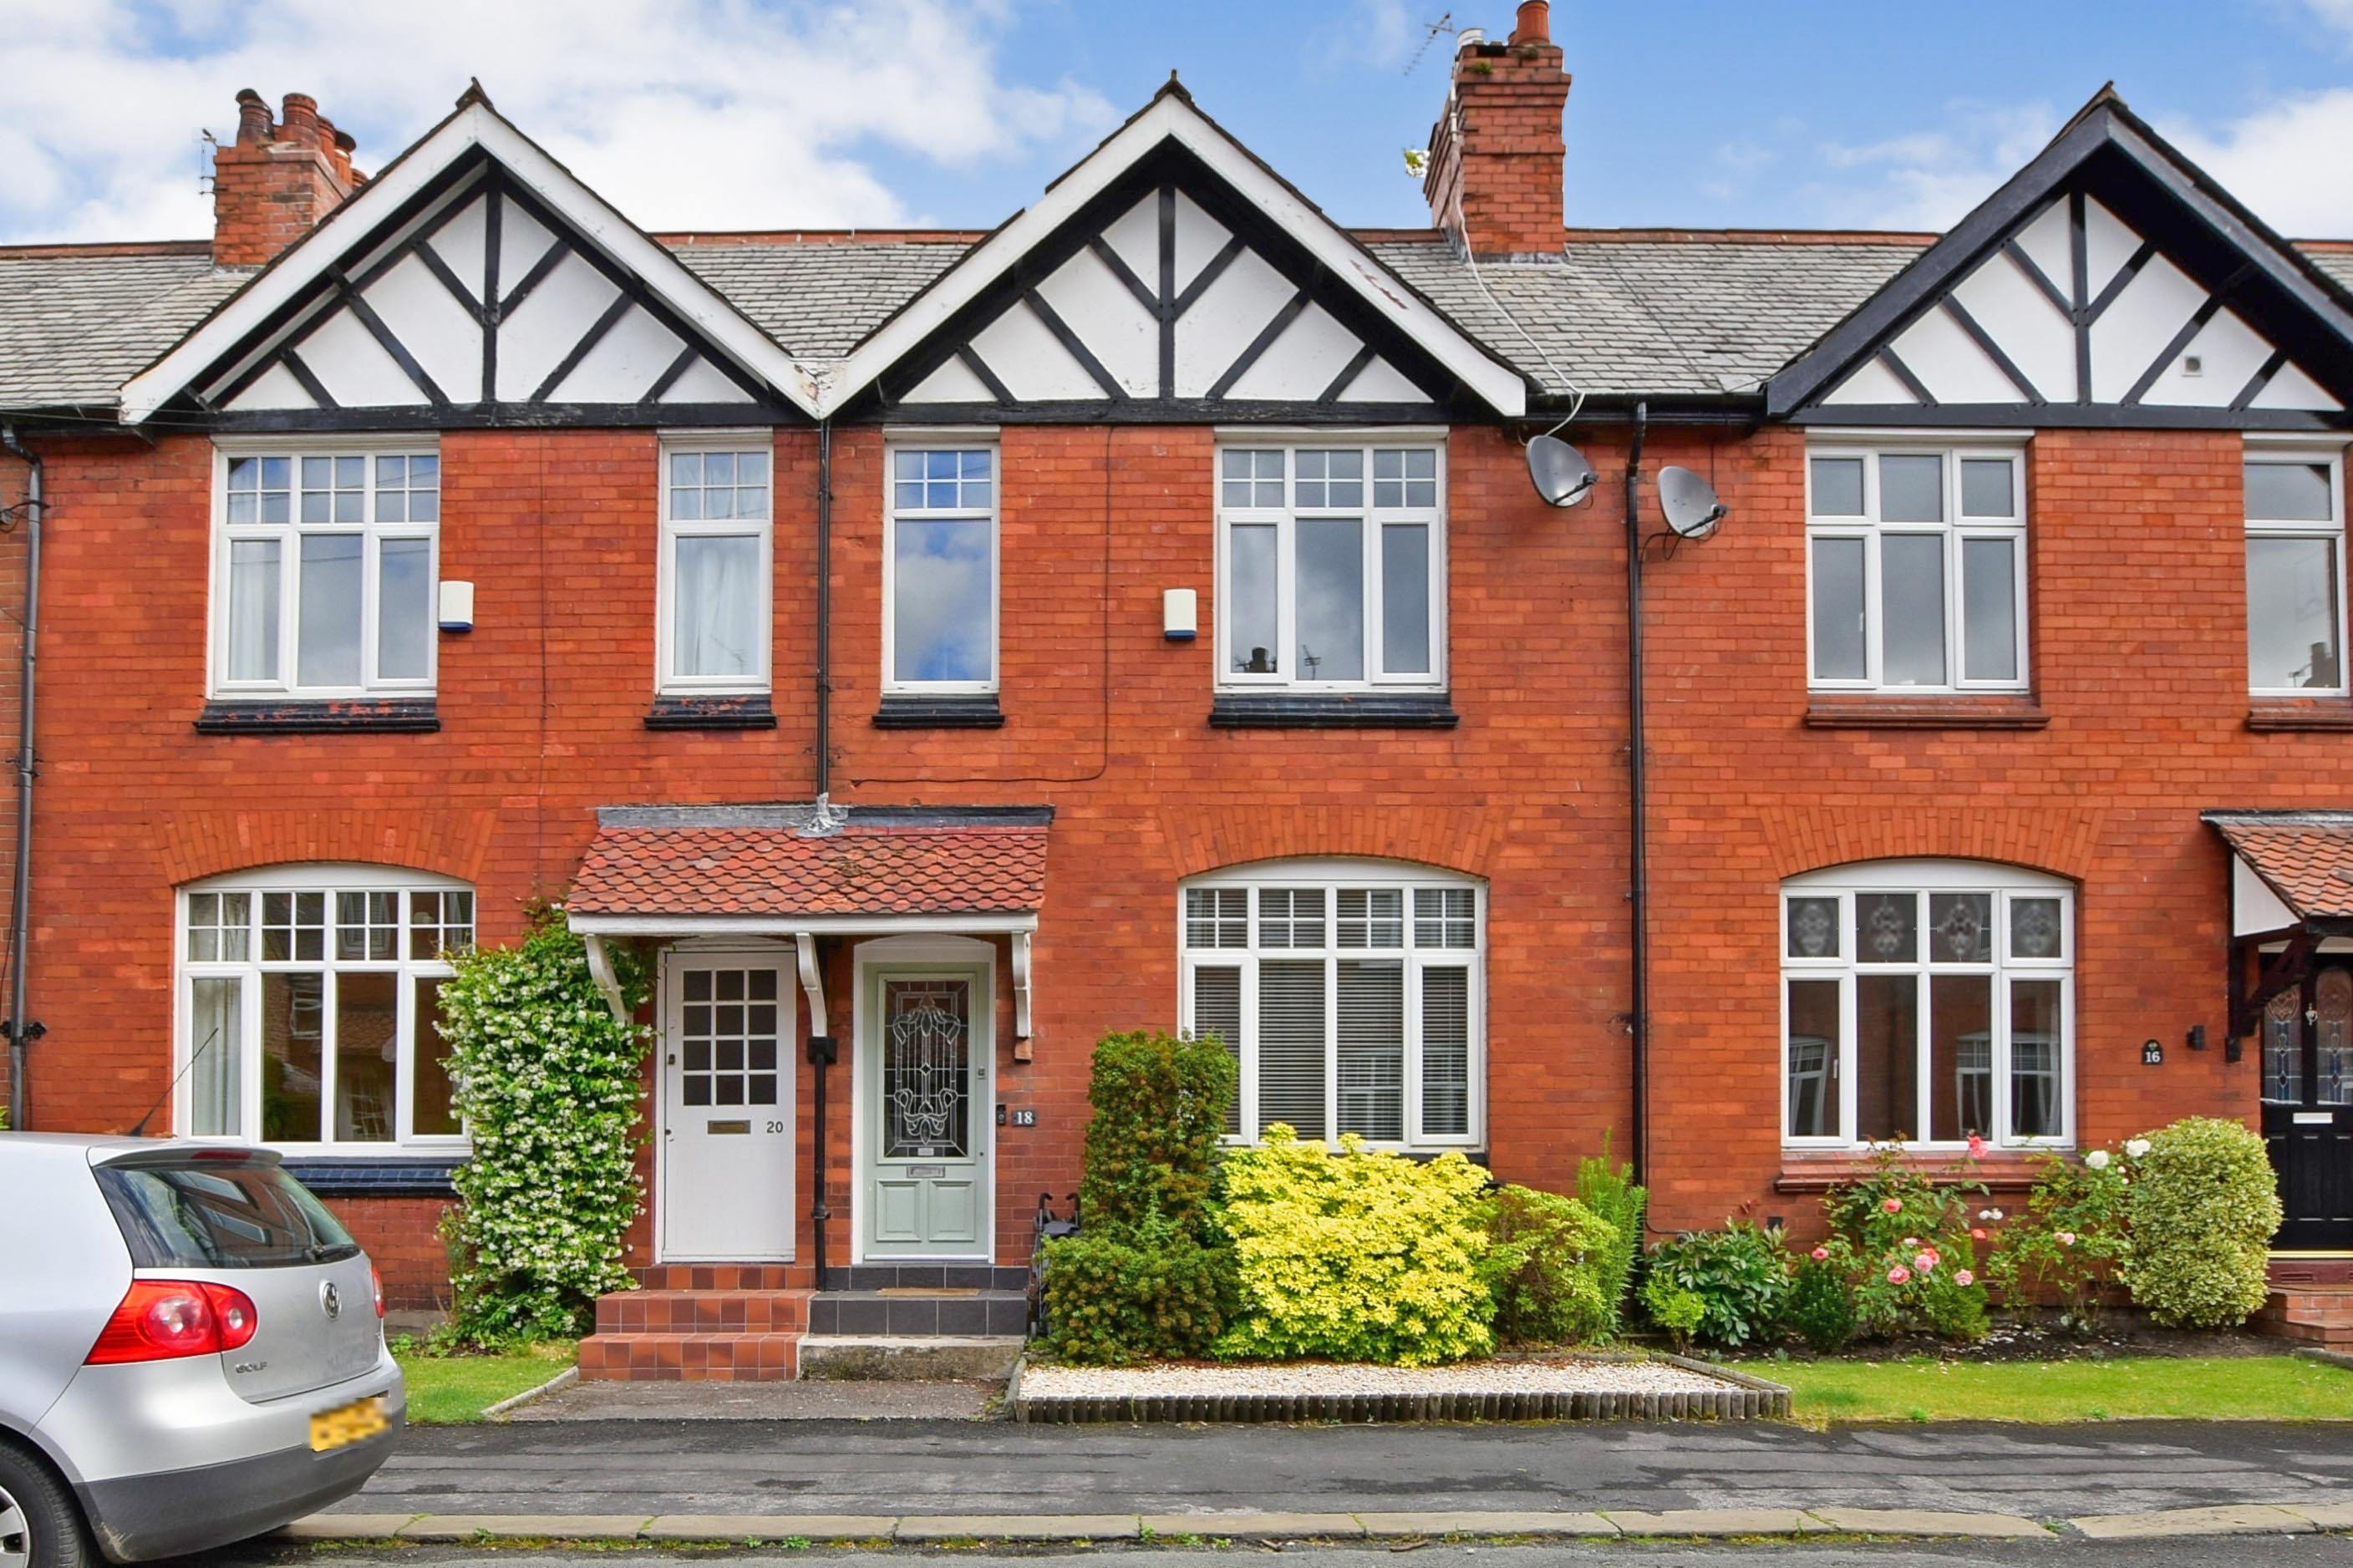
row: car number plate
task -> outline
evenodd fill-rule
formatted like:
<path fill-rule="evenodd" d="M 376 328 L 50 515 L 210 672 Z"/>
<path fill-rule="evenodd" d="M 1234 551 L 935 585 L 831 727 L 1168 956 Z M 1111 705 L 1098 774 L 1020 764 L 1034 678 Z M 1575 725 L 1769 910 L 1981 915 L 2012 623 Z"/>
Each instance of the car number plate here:
<path fill-rule="evenodd" d="M 311 1448 L 319 1453 L 343 1447 L 384 1432 L 388 1426 L 384 1396 L 375 1394 L 311 1416 Z"/>

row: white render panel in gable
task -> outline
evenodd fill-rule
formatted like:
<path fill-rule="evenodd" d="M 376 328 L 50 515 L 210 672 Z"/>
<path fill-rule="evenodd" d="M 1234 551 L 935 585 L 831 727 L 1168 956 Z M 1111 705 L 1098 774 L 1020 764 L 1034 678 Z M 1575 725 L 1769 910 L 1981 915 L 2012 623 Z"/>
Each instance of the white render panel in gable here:
<path fill-rule="evenodd" d="M 935 403 L 995 402 L 995 397 L 987 385 L 960 358 L 952 356 L 936 368 L 907 394 L 903 401 L 910 403 Z"/>
<path fill-rule="evenodd" d="M 1228 395 L 1239 400 L 1305 401 L 1318 399 L 1343 372 L 1362 345 L 1358 339 L 1317 305 L 1312 304 L 1300 313 L 1258 360 L 1237 381 Z"/>
<path fill-rule="evenodd" d="M 2251 404 L 2253 408 L 2333 412 L 2340 410 L 2343 405 L 2316 384 L 2295 364 L 2288 363 L 2283 365 Z"/>
<path fill-rule="evenodd" d="M 2285 931 L 2299 926 L 2303 922 L 2240 856 L 2232 854 L 2232 910 L 2234 937 Z"/>
<path fill-rule="evenodd" d="M 1244 251 L 1230 263 L 1177 322 L 1176 343 L 1175 390 L 1178 397 L 1202 397 L 1297 291 L 1288 279 L 1253 251 Z"/>
<path fill-rule="evenodd" d="M 699 358 L 665 390 L 659 401 L 666 404 L 704 404 L 745 403 L 752 401 L 751 395 L 706 359 Z"/>
<path fill-rule="evenodd" d="M 338 405 L 346 407 L 408 406 L 428 402 L 424 394 L 352 312 L 346 310 L 334 312 L 298 345 L 300 355 Z"/>
<path fill-rule="evenodd" d="M 1151 397 L 1158 391 L 1158 321 L 1092 249 L 1081 249 L 1039 286 L 1038 292 L 1130 395 Z"/>
<path fill-rule="evenodd" d="M 2167 366 L 2142 398 L 2144 404 L 2179 406 L 2227 407 L 2270 355 L 2272 346 L 2233 312 L 2226 309 L 2218 312 Z M 2184 368 L 2191 357 L 2200 361 L 2200 374 L 2189 375 Z"/>
<path fill-rule="evenodd" d="M 2085 202 L 2086 300 L 2096 300 L 2142 242 L 2140 237 L 2097 200 L 2087 196 Z M 2070 286 L 2064 274 L 2052 279 L 2063 291 Z"/>
<path fill-rule="evenodd" d="M 554 241 L 554 236 L 515 201 L 501 200 L 499 289 L 502 298 L 511 293 Z"/>
<path fill-rule="evenodd" d="M 482 378 L 481 327 L 478 320 L 455 300 L 422 261 L 412 256 L 396 264 L 364 289 L 363 297 L 445 395 L 457 404 L 479 402 Z"/>
<path fill-rule="evenodd" d="M 436 254 L 478 298 L 482 290 L 483 267 L 487 232 L 487 197 L 476 197 L 434 231 L 427 241 Z"/>
<path fill-rule="evenodd" d="M 1853 404 L 1876 405 L 1916 404 L 1917 400 L 1899 378 L 1875 356 L 1866 361 L 1821 400 L 1827 404 Z"/>
<path fill-rule="evenodd" d="M 1231 237 L 1229 231 L 1180 191 L 1175 196 L 1175 286 L 1180 296 Z"/>
<path fill-rule="evenodd" d="M 1018 400 L 1029 401 L 1100 399 L 1103 389 L 1024 302 L 1016 302 L 974 337 L 972 347 Z"/>
<path fill-rule="evenodd" d="M 2206 300 L 2206 291 L 2162 255 L 2151 257 L 2089 329 L 2092 400 L 2101 403 L 2119 403 Z"/>
<path fill-rule="evenodd" d="M 629 403 L 638 401 L 685 346 L 682 340 L 639 305 L 632 306 L 549 394 L 552 401 L 565 403 Z"/>
<path fill-rule="evenodd" d="M 1996 252 L 1953 289 L 1954 297 L 2048 401 L 2073 401 L 2076 390 L 2075 345 L 2072 323 L 2007 253 Z"/>
<path fill-rule="evenodd" d="M 1891 347 L 1938 403 L 1974 404 L 2024 403 L 2025 395 L 1947 312 L 1933 308 L 1898 336 Z"/>
<path fill-rule="evenodd" d="M 1427 395 L 1385 359 L 1377 357 L 1368 362 L 1341 394 L 1340 401 L 1347 403 L 1412 403 L 1427 401 Z"/>
<path fill-rule="evenodd" d="M 1156 192 L 1143 198 L 1103 231 L 1103 238 L 1147 288 L 1158 288 L 1159 203 Z"/>
<path fill-rule="evenodd" d="M 619 292 L 616 286 L 576 253 L 565 257 L 501 325 L 496 394 L 500 401 L 528 400 Z"/>
<path fill-rule="evenodd" d="M 314 408 L 317 405 L 284 364 L 274 364 L 225 405 L 230 410 L 239 412 Z"/>
<path fill-rule="evenodd" d="M 2047 205 L 2039 215 L 2016 236 L 2018 243 L 2046 278 L 2063 294 L 2072 289 L 2071 230 L 2067 202 L 2063 198 Z"/>

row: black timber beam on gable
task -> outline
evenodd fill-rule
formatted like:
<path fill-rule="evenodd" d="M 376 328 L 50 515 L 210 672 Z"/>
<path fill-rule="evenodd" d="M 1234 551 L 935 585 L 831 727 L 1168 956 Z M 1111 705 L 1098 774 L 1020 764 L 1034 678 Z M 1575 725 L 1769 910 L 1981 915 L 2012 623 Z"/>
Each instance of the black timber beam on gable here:
<path fill-rule="evenodd" d="M 1335 403 L 1323 400 L 1219 402 L 1202 399 L 1119 399 L 1097 400 L 1031 400 L 1026 403 L 944 402 L 891 405 L 886 414 L 891 425 L 969 426 L 974 424 L 1099 425 L 1328 425 L 1378 426 L 1450 423 L 1454 412 L 1436 403 Z"/>
<path fill-rule="evenodd" d="M 2205 429 L 2304 432 L 2327 432 L 2353 428 L 2353 414 L 2179 405 L 2106 404 L 1946 404 L 1812 405 L 1782 416 L 1788 425 L 1824 427 L 1879 427 L 2041 429 Z"/>
<path fill-rule="evenodd" d="M 222 433 L 352 433 L 500 428 L 771 426 L 807 423 L 801 411 L 788 405 L 638 402 L 629 404 L 533 403 L 506 402 L 467 405 L 214 412 L 203 417 L 202 427 Z"/>

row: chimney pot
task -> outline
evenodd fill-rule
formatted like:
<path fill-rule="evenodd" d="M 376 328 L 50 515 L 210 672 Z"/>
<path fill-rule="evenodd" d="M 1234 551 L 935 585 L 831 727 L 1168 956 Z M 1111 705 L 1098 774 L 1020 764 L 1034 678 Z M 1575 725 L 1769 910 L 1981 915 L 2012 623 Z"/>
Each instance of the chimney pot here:
<path fill-rule="evenodd" d="M 235 143 L 216 147 L 214 156 L 215 262 L 225 267 L 264 265 L 300 238 L 349 196 L 361 181 L 349 163 L 354 142 L 318 113 L 315 99 L 293 92 L 282 98 L 282 120 L 273 127 L 266 100 L 248 89 L 237 93 L 238 130 Z"/>
<path fill-rule="evenodd" d="M 1449 101 L 1432 131 L 1423 189 L 1435 222 L 1474 256 L 1559 254 L 1564 236 L 1563 116 L 1570 84 L 1560 50 L 1548 37 L 1549 8 L 1546 0 L 1524 0 L 1507 47 L 1461 48 L 1454 58 Z"/>
<path fill-rule="evenodd" d="M 306 94 L 290 93 L 284 95 L 280 121 L 283 138 L 306 146 L 316 147 L 321 144 L 320 121 L 315 100 Z"/>
<path fill-rule="evenodd" d="M 1514 26 L 1509 40 L 1512 45 L 1549 43 L 1549 0 L 1522 0 L 1517 8 Z"/>
<path fill-rule="evenodd" d="M 238 91 L 235 98 L 238 107 L 238 124 L 236 139 L 238 145 L 258 146 L 270 140 L 273 128 L 268 105 L 259 93 L 248 88 Z"/>

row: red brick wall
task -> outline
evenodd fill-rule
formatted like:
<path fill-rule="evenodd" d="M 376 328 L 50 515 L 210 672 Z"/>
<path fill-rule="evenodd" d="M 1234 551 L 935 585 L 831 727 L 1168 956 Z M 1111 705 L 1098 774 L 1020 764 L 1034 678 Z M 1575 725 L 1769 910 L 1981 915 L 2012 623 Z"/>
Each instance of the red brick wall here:
<path fill-rule="evenodd" d="M 450 1305 L 447 1250 L 438 1228 L 446 1211 L 454 1205 L 445 1198 L 382 1196 L 327 1199 L 328 1205 L 369 1255 L 382 1279 L 387 1310 L 448 1310 Z"/>

